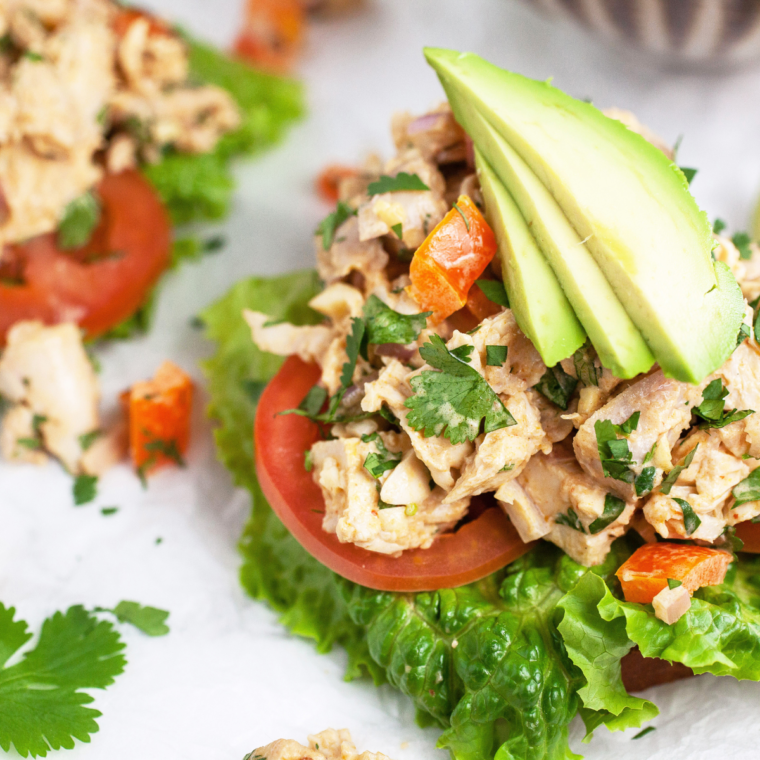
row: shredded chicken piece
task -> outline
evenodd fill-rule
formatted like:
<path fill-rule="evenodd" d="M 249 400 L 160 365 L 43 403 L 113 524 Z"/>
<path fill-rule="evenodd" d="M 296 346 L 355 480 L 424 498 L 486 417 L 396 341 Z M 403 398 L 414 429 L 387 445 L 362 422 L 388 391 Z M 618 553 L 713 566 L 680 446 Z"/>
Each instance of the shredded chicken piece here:
<path fill-rule="evenodd" d="M 640 135 L 666 155 L 669 159 L 674 160 L 674 149 L 654 132 L 638 120 L 634 114 L 626 110 L 615 108 L 608 108 L 603 110 L 603 113 L 610 118 L 615 119 L 626 125 L 632 131 Z"/>
<path fill-rule="evenodd" d="M 691 607 L 691 596 L 685 587 L 681 585 L 671 589 L 666 587 L 655 596 L 652 603 L 656 617 L 668 625 L 672 625 L 678 621 Z"/>
<path fill-rule="evenodd" d="M 346 729 L 327 729 L 319 733 L 308 737 L 308 747 L 293 740 L 279 739 L 248 754 L 244 760 L 309 760 L 391 760 L 381 753 L 373 753 L 366 751 L 359 754 L 352 740 L 350 732 Z"/>
<path fill-rule="evenodd" d="M 752 255 L 750 259 L 742 259 L 739 251 L 730 239 L 719 235 L 714 235 L 718 244 L 713 252 L 715 259 L 728 265 L 738 282 L 746 299 L 751 302 L 760 297 L 760 251 L 757 244 L 753 242 L 748 245 Z"/>
<path fill-rule="evenodd" d="M 325 325 L 303 326 L 294 326 L 288 323 L 266 324 L 271 321 L 267 315 L 246 309 L 242 314 L 251 329 L 253 342 L 258 346 L 260 350 L 279 355 L 286 356 L 294 354 L 299 356 L 304 362 L 314 362 L 324 354 L 332 341 L 336 330 Z"/>
<path fill-rule="evenodd" d="M 394 114 L 392 121 L 392 134 L 397 150 L 402 151 L 415 147 L 427 161 L 440 160 L 441 154 L 458 150 L 461 158 L 465 158 L 464 149 L 465 134 L 455 119 L 449 105 L 446 101 L 432 111 L 418 117 L 413 116 L 407 112 Z"/>

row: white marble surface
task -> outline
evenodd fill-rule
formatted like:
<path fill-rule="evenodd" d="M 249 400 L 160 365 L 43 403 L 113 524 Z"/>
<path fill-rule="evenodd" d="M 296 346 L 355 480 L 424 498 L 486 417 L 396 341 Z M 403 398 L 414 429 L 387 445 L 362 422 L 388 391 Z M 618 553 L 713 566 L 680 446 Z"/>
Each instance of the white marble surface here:
<path fill-rule="evenodd" d="M 171 610 L 171 635 L 152 640 L 126 628 L 129 667 L 108 691 L 94 694 L 103 713 L 98 734 L 66 755 L 72 759 L 219 760 L 236 757 L 281 735 L 300 739 L 327 726 L 350 726 L 360 747 L 384 752 L 397 760 L 445 758 L 435 747 L 436 731 L 416 728 L 408 702 L 390 689 L 342 681 L 344 658 L 340 651 L 320 657 L 308 643 L 289 636 L 265 607 L 246 598 L 238 584 L 236 542 L 248 510 L 246 494 L 234 491 L 226 471 L 216 461 L 200 397 L 188 470 L 161 473 L 145 492 L 125 466 L 105 476 L 96 505 L 73 508 L 70 479 L 55 464 L 41 470 L 0 464 L 0 596 L 36 628 L 46 615 L 75 603 L 107 606 L 129 598 Z M 275 273 L 311 264 L 310 232 L 326 210 L 312 193 L 312 181 L 319 168 L 331 161 L 353 162 L 367 151 L 389 152 L 388 118 L 397 109 L 421 110 L 441 99 L 441 91 L 420 53 L 425 43 L 474 50 L 497 63 L 535 77 L 554 76 L 557 84 L 577 96 L 593 96 L 597 104 L 629 108 L 670 141 L 684 133 L 681 163 L 701 168 L 693 189 L 707 211 L 745 227 L 760 181 L 760 69 L 717 78 L 664 73 L 591 40 L 575 28 L 551 23 L 509 0 L 375 0 L 364 14 L 313 28 L 301 70 L 308 88 L 309 116 L 280 148 L 239 169 L 240 186 L 233 215 L 224 227 L 230 242 L 221 254 L 169 276 L 162 294 L 155 328 L 149 337 L 102 351 L 104 393 L 111 403 L 124 385 L 151 374 L 163 358 L 172 358 L 202 380 L 196 362 L 211 351 L 187 320 L 244 275 Z M 646 760 L 758 757 L 760 686 L 705 677 L 653 690 L 652 696 L 661 708 L 657 731 L 638 741 L 600 730 L 591 746 L 582 746 L 575 730 L 572 748 L 592 759 Z M 219 43 L 229 42 L 236 28 L 239 0 L 154 0 L 148 3 Z M 100 506 L 119 506 L 116 516 L 102 517 Z"/>

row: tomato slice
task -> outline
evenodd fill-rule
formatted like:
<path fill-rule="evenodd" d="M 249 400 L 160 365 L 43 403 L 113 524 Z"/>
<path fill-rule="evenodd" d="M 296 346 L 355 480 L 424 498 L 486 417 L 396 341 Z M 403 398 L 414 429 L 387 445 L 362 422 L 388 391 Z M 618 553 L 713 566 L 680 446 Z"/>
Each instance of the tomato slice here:
<path fill-rule="evenodd" d="M 22 244 L 8 246 L 3 253 L 2 263 L 10 261 L 22 284 L 0 283 L 0 344 L 4 341 L 7 330 L 20 320 L 40 320 L 48 324 L 74 320 L 84 329 L 88 338 L 97 337 L 129 317 L 144 303 L 149 292 L 170 262 L 171 228 L 168 216 L 158 196 L 146 179 L 136 171 L 130 170 L 103 178 L 98 188 L 103 210 L 100 222 L 89 243 L 81 249 L 63 252 L 58 248 L 55 233 L 38 236 Z"/>
<path fill-rule="evenodd" d="M 406 551 L 398 558 L 371 552 L 339 541 L 336 535 L 323 532 L 322 521 L 325 507 L 321 490 L 304 467 L 304 453 L 319 437 L 318 426 L 302 416 L 277 414 L 283 410 L 295 408 L 320 377 L 318 366 L 306 364 L 297 357 L 290 357 L 266 388 L 260 399 L 254 433 L 257 472 L 263 492 L 277 515 L 300 544 L 320 562 L 340 575 L 363 586 L 379 590 L 408 592 L 429 591 L 460 586 L 480 579 L 507 565 L 529 550 L 533 545 L 523 543 L 513 526 L 500 509 L 491 507 L 455 532 L 438 537 L 430 548 Z"/>

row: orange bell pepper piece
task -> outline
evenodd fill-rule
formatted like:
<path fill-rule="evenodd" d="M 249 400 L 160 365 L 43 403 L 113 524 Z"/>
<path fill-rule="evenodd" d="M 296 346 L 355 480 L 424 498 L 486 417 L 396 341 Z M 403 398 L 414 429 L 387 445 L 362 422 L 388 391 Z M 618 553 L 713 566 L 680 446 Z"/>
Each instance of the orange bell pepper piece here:
<path fill-rule="evenodd" d="M 303 2 L 299 0 L 247 0 L 245 11 L 243 28 L 234 45 L 234 51 L 238 56 L 255 65 L 281 73 L 290 71 L 303 45 L 305 22 L 305 11 Z"/>
<path fill-rule="evenodd" d="M 157 468 L 170 464 L 184 466 L 183 456 L 187 450 L 189 442 L 193 387 L 192 379 L 182 370 L 171 362 L 166 361 L 159 368 L 153 380 L 136 382 L 128 392 L 129 430 L 130 456 L 139 474 L 143 476 Z"/>
<path fill-rule="evenodd" d="M 429 235 L 415 253 L 410 268 L 411 283 L 409 291 L 424 311 L 433 311 L 432 322 L 439 322 L 465 306 L 472 286 L 493 259 L 497 249 L 496 239 L 492 230 L 473 201 L 464 194 Z"/>
<path fill-rule="evenodd" d="M 655 596 L 668 586 L 668 579 L 681 581 L 686 590 L 691 594 L 700 587 L 722 584 L 732 557 L 727 552 L 707 547 L 662 542 L 646 544 L 641 547 L 617 570 L 616 574 L 621 584 L 626 601 L 645 604 L 651 603 Z"/>
<path fill-rule="evenodd" d="M 467 295 L 466 307 L 469 311 L 476 319 L 478 323 L 489 317 L 493 316 L 501 311 L 502 307 L 490 300 L 483 292 L 476 282 L 471 287 Z"/>

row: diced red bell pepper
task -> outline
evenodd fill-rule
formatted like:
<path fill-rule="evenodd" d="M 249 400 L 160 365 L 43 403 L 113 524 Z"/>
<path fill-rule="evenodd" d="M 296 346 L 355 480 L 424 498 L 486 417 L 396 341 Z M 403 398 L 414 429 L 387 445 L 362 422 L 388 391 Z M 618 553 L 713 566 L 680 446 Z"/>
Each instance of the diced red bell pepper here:
<path fill-rule="evenodd" d="M 439 322 L 465 306 L 471 288 L 492 260 L 497 250 L 497 243 L 492 230 L 473 201 L 464 194 L 429 235 L 415 253 L 410 268 L 411 284 L 408 290 L 424 311 L 433 311 L 432 321 Z"/>
<path fill-rule="evenodd" d="M 722 584 L 732 556 L 724 551 L 701 546 L 662 542 L 643 545 L 617 570 L 616 574 L 621 584 L 626 601 L 645 604 L 651 603 L 654 597 L 668 585 L 668 579 L 681 581 L 686 590 L 692 593 L 700 587 Z"/>

